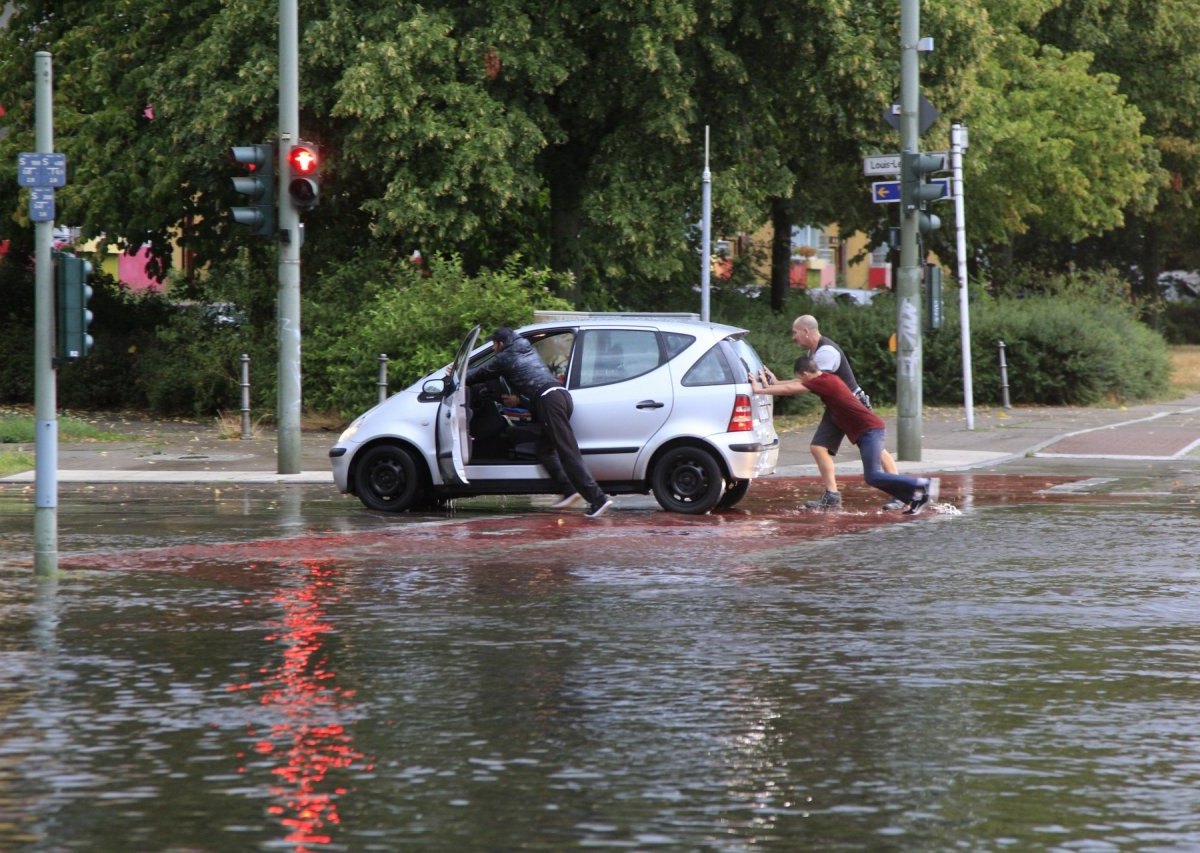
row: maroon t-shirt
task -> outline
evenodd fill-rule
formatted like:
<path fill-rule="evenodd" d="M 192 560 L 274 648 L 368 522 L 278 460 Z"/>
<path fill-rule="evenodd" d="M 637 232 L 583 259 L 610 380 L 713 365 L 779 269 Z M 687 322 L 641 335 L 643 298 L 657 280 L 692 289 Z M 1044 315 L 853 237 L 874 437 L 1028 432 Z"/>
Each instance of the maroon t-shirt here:
<path fill-rule="evenodd" d="M 831 373 L 823 373 L 815 377 L 804 377 L 802 381 L 806 388 L 819 397 L 827 407 L 834 421 L 852 443 L 857 444 L 862 433 L 869 429 L 881 429 L 886 427 L 885 422 L 855 397 L 842 379 Z"/>

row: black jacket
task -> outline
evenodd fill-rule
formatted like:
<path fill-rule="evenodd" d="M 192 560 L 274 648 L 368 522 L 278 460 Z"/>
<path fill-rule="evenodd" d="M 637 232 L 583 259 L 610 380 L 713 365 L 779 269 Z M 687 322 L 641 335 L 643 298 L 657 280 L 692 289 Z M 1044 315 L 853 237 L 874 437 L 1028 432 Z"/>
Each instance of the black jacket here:
<path fill-rule="evenodd" d="M 550 387 L 560 387 L 560 384 L 526 339 L 512 332 L 501 350 L 483 365 L 469 370 L 466 377 L 466 384 L 471 385 L 501 376 L 505 379 L 513 392 L 529 400 L 534 400 Z"/>

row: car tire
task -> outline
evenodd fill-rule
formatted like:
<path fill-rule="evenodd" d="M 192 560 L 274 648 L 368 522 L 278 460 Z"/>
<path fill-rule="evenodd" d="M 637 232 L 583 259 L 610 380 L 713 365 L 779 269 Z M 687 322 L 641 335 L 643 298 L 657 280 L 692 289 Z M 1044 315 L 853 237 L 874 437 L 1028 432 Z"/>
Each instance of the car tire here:
<path fill-rule="evenodd" d="M 369 509 L 388 512 L 404 512 L 417 503 L 425 491 L 417 463 L 409 452 L 402 448 L 392 445 L 378 445 L 365 451 L 355 470 L 355 491 L 361 502 Z"/>
<path fill-rule="evenodd" d="M 721 500 L 724 490 L 724 480 L 719 463 L 711 452 L 697 447 L 677 447 L 664 454 L 655 466 L 652 475 L 652 489 L 658 503 L 666 510 L 684 514 L 704 514 L 715 508 Z"/>
<path fill-rule="evenodd" d="M 748 492 L 751 483 L 751 479 L 735 480 L 732 485 L 727 487 L 723 495 L 717 505 L 717 509 L 727 509 L 731 508 L 741 501 Z"/>

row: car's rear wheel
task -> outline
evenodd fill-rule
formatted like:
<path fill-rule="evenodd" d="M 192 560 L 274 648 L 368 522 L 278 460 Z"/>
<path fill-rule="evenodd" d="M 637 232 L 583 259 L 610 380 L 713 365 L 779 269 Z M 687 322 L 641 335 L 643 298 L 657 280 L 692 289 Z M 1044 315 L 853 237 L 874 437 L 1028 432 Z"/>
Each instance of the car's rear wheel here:
<path fill-rule="evenodd" d="M 355 477 L 356 492 L 361 502 L 370 509 L 389 512 L 400 512 L 410 509 L 425 493 L 418 465 L 411 454 L 402 448 L 390 445 L 380 445 L 368 449 L 356 466 Z"/>
<path fill-rule="evenodd" d="M 717 506 L 723 495 L 724 482 L 719 463 L 711 452 L 698 447 L 679 447 L 666 452 L 654 468 L 652 479 L 652 488 L 656 499 L 665 510 L 687 514 L 702 514 L 710 511 Z"/>
<path fill-rule="evenodd" d="M 734 506 L 742 500 L 748 492 L 751 483 L 751 479 L 735 480 L 732 485 L 728 486 L 717 505 L 719 509 L 728 509 Z"/>

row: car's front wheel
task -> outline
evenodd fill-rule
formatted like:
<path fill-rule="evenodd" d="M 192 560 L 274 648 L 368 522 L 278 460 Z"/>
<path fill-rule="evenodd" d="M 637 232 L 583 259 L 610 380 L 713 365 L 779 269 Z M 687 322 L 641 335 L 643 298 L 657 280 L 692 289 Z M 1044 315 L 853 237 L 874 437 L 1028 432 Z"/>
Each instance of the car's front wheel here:
<path fill-rule="evenodd" d="M 654 468 L 652 479 L 652 488 L 656 499 L 665 510 L 687 514 L 704 514 L 715 508 L 721 499 L 724 491 L 724 482 L 719 463 L 712 453 L 704 449 L 695 447 L 679 447 L 666 452 Z"/>
<path fill-rule="evenodd" d="M 355 477 L 356 492 L 361 502 L 370 509 L 389 512 L 401 512 L 410 509 L 424 493 L 422 480 L 417 463 L 409 452 L 402 448 L 390 445 L 380 445 L 368 449 L 356 466 Z"/>

